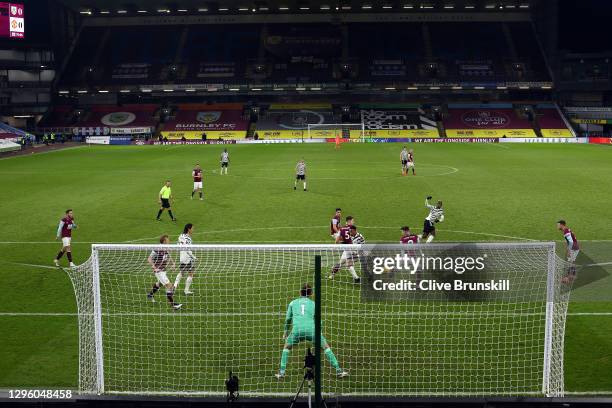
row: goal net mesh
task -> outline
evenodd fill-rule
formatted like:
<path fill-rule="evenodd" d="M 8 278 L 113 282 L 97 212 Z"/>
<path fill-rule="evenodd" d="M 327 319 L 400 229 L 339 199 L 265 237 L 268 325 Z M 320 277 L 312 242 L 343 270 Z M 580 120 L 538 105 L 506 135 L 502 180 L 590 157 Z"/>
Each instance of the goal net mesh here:
<path fill-rule="evenodd" d="M 355 284 L 345 266 L 330 280 L 327 275 L 349 246 L 332 245 L 302 246 L 190 246 L 196 259 L 192 295 L 184 295 L 185 275 L 175 292 L 175 300 L 184 306 L 176 312 L 167 301 L 163 287 L 157 292 L 152 303 L 146 295 L 157 280 L 147 260 L 155 245 L 95 245 L 90 261 L 68 271 L 75 290 L 79 318 L 80 354 L 79 388 L 85 393 L 109 393 L 223 395 L 229 370 L 239 376 L 241 395 L 286 396 L 294 394 L 303 377 L 303 360 L 309 342 L 292 347 L 285 378 L 278 382 L 274 376 L 279 369 L 286 309 L 291 300 L 298 297 L 301 284 L 314 281 L 314 256 L 322 256 L 322 332 L 348 377 L 339 379 L 327 360 L 322 356 L 322 389 L 325 394 L 406 396 L 433 395 L 552 395 L 563 395 L 563 340 L 569 291 L 563 281 L 566 266 L 555 256 L 553 244 L 527 244 L 480 244 L 467 247 L 442 244 L 414 246 L 411 255 L 465 257 L 485 254 L 488 280 L 508 280 L 512 289 L 491 295 L 481 291 L 472 295 L 456 292 L 452 294 L 423 290 L 412 292 L 378 292 L 372 289 L 374 280 L 397 280 L 452 282 L 459 272 L 421 272 L 406 275 L 389 268 L 380 276 L 371 272 L 376 257 L 393 257 L 404 250 L 396 246 L 352 247 L 356 271 L 362 278 L 361 284 Z M 181 246 L 164 246 L 178 267 Z M 174 284 L 177 268 L 167 267 L 168 278 Z"/>

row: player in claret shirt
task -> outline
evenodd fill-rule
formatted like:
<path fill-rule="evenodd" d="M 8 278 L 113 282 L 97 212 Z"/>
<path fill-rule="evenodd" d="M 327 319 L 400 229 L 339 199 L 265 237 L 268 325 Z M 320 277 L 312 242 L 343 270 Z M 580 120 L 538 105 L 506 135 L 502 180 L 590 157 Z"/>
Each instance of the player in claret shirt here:
<path fill-rule="evenodd" d="M 409 170 L 412 169 L 412 173 L 414 177 L 415 173 L 415 169 L 414 154 L 412 149 L 410 149 L 408 153 L 408 157 L 406 171 L 406 175 L 407 175 Z"/>
<path fill-rule="evenodd" d="M 360 278 L 357 274 L 354 267 L 354 260 L 358 254 L 354 251 L 346 250 L 342 253 L 339 263 L 332 268 L 329 279 L 333 279 L 340 268 L 344 265 L 348 268 L 354 283 L 360 283 Z M 353 244 L 353 235 L 351 231 L 354 226 L 354 218 L 351 216 L 347 216 L 345 226 L 341 227 L 336 240 L 336 244 L 344 244 L 348 245 Z M 354 231 L 356 232 L 356 227 Z"/>
<path fill-rule="evenodd" d="M 76 229 L 78 227 L 74 221 L 73 213 L 72 209 L 66 210 L 65 215 L 60 221 L 58 227 L 56 235 L 56 240 L 61 238 L 62 244 L 62 248 L 59 252 L 54 260 L 54 264 L 58 267 L 60 266 L 59 261 L 65 253 L 68 259 L 70 267 L 74 267 L 75 265 L 72 260 L 71 245 L 72 230 Z"/>
<path fill-rule="evenodd" d="M 336 208 L 336 211 L 330 222 L 330 234 L 333 240 L 336 241 L 337 237 L 338 237 L 341 226 L 341 208 Z"/>
<path fill-rule="evenodd" d="M 401 228 L 402 232 L 402 235 L 400 239 L 400 243 L 403 244 L 415 244 L 419 243 L 419 236 L 415 234 L 413 234 L 408 226 L 405 226 Z"/>
<path fill-rule="evenodd" d="M 166 293 L 167 299 L 171 307 L 175 310 L 179 310 L 182 306 L 182 304 L 175 303 L 173 298 L 174 292 L 174 288 L 167 275 L 166 269 L 169 265 L 174 268 L 174 263 L 168 251 L 162 248 L 158 248 L 151 252 L 147 260 L 150 265 L 157 280 L 148 294 L 147 297 L 151 302 L 155 302 L 154 295 L 163 285 L 166 289 Z M 168 235 L 162 235 L 160 238 L 160 244 L 165 245 L 169 244 L 169 239 Z"/>
<path fill-rule="evenodd" d="M 199 164 L 198 162 L 192 172 L 193 182 L 194 180 L 194 185 L 193 190 L 191 195 L 191 199 L 193 199 L 196 192 L 199 192 L 199 196 L 200 200 L 203 200 L 202 181 L 202 170 Z"/>
<path fill-rule="evenodd" d="M 565 220 L 559 220 L 557 223 L 557 227 L 562 233 L 564 237 L 566 244 L 566 251 L 567 261 L 570 265 L 569 268 L 568 275 L 563 278 L 564 283 L 569 283 L 573 281 L 576 277 L 576 269 L 575 262 L 578 255 L 580 251 L 580 247 L 577 239 L 575 235 L 572 231 L 567 225 Z"/>

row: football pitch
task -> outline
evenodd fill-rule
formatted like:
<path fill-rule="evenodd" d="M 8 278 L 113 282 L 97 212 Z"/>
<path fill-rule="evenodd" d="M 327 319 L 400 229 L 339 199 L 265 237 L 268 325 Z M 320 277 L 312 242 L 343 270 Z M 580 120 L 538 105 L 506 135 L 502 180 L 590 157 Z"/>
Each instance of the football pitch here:
<path fill-rule="evenodd" d="M 91 243 L 155 244 L 162 233 L 168 233 L 173 243 L 186 222 L 194 223 L 194 243 L 329 243 L 329 221 L 336 207 L 351 215 L 368 242 L 397 243 L 402 224 L 420 232 L 426 212 L 423 201 L 427 194 L 444 201 L 446 220 L 438 226 L 437 241 L 561 241 L 554 222 L 564 217 L 583 245 L 577 264 L 583 265 L 570 302 L 565 345 L 565 389 L 571 394 L 612 393 L 612 244 L 610 203 L 612 196 L 612 150 L 607 146 L 540 144 L 414 144 L 417 176 L 400 176 L 399 144 L 346 144 L 338 151 L 328 144 L 219 145 L 197 146 L 84 146 L 45 154 L 0 159 L 0 173 L 5 191 L 0 207 L 4 221 L 0 226 L 0 278 L 4 286 L 0 304 L 0 388 L 76 388 L 78 383 L 78 332 L 74 294 L 68 275 L 50 265 L 61 244 L 54 239 L 59 219 L 67 208 L 73 208 L 78 227 L 73 236 L 73 252 L 77 265 L 89 259 Z M 241 320 L 245 333 L 226 347 L 243 352 L 246 367 L 270 366 L 270 379 L 258 379 L 271 393 L 280 390 L 272 376 L 280 358 L 283 313 L 287 304 L 271 305 L 271 299 L 296 297 L 301 278 L 280 277 L 276 282 L 260 281 L 246 275 L 236 287 L 256 286 L 253 292 L 238 290 L 239 296 L 259 296 L 263 310 L 277 310 L 262 326 Z M 235 309 L 225 308 L 227 293 L 216 295 L 205 278 L 194 278 L 194 298 L 181 298 L 192 311 L 214 310 L 220 320 Z M 110 312 L 121 313 L 121 304 L 136 305 L 129 311 L 141 311 L 152 306 L 127 297 L 147 290 L 151 282 L 143 277 L 120 284 L 126 289 Z M 164 214 L 160 223 L 155 220 L 158 193 L 166 178 L 173 182 L 175 224 Z M 198 161 L 204 170 L 205 201 L 191 200 L 191 168 Z M 325 333 L 341 361 L 360 353 L 337 332 Z M 293 350 L 289 365 L 294 378 L 280 388 L 284 393 L 296 389 L 304 346 Z M 293 190 L 294 166 L 303 157 L 308 165 L 308 191 Z M 120 378 L 148 381 L 137 361 L 125 361 Z M 199 362 L 183 361 L 179 352 L 172 356 L 172 367 L 183 373 L 186 365 L 198 372 Z M 229 175 L 219 175 L 219 154 L 227 146 L 231 159 Z M 217 324 L 184 315 L 205 344 L 207 334 L 198 325 Z M 383 389 L 386 376 L 397 375 L 398 369 L 373 366 Z M 157 329 L 178 319 L 172 316 L 155 318 L 150 324 Z M 212 348 L 210 358 L 219 370 L 226 369 Z M 382 341 L 381 353 L 393 353 L 393 345 Z M 126 382 L 118 385 L 136 389 L 143 385 Z M 130 316 L 117 323 L 131 328 Z M 262 341 L 272 352 L 258 352 Z M 154 310 L 167 306 L 159 299 Z M 437 373 L 424 371 L 434 382 Z M 139 361 L 148 362 L 145 350 Z M 273 286 L 276 297 L 265 290 Z M 164 384 L 148 383 L 154 389 Z M 357 301 L 347 297 L 347 305 Z M 124 359 L 120 352 L 113 358 Z M 361 369 L 355 363 L 353 373 Z M 348 273 L 338 278 L 348 280 Z"/>

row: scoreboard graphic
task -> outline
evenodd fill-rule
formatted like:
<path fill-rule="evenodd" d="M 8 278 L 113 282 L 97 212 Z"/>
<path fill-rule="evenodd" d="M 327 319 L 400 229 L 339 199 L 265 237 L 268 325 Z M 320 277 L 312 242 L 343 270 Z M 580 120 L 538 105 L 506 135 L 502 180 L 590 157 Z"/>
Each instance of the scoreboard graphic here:
<path fill-rule="evenodd" d="M 25 38 L 25 12 L 23 4 L 0 2 L 0 38 Z"/>

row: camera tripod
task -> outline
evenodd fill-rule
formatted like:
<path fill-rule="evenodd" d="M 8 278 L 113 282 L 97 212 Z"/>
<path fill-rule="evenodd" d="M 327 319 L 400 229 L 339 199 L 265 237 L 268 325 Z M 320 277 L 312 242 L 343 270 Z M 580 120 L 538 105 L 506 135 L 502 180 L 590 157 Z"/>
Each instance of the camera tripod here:
<path fill-rule="evenodd" d="M 305 357 L 305 366 L 304 364 L 305 373 L 302 381 L 295 395 L 290 404 L 289 408 L 293 408 L 303 389 L 305 384 L 307 385 L 307 394 L 308 408 L 312 408 L 312 385 L 315 377 L 314 372 L 314 356 L 311 352 L 309 348 Z M 323 397 L 321 400 L 323 407 L 328 408 L 326 402 Z"/>

